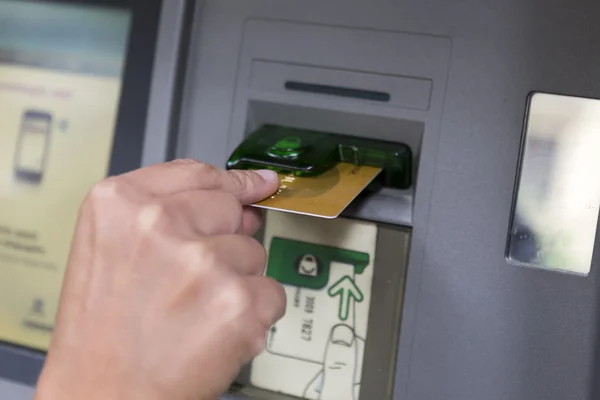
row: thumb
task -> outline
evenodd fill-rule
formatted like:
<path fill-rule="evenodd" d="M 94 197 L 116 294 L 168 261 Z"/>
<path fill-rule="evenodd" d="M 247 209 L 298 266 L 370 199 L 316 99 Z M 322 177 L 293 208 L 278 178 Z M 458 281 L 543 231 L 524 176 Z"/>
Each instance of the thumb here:
<path fill-rule="evenodd" d="M 332 330 L 325 358 L 323 378 L 323 386 L 321 390 L 321 399 L 354 399 L 354 386 L 356 366 L 356 361 L 357 341 L 355 338 L 354 332 L 348 325 L 337 325 Z"/>
<path fill-rule="evenodd" d="M 269 170 L 259 170 L 255 171 L 247 170 L 230 170 L 226 171 L 221 171 L 221 175 L 217 180 L 216 188 L 234 195 L 238 199 L 242 205 L 248 205 L 263 200 L 276 192 L 279 186 L 279 179 L 276 172 Z"/>

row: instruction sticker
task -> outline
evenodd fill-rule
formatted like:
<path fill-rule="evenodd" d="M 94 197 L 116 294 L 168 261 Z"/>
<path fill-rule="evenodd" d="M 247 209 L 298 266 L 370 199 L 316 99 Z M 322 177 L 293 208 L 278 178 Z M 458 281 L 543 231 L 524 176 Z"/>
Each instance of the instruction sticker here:
<path fill-rule="evenodd" d="M 377 225 L 343 219 L 327 220 L 285 213 L 269 212 L 266 218 L 265 245 L 269 254 L 267 274 L 284 285 L 288 300 L 285 316 L 272 327 L 267 336 L 265 351 L 254 360 L 251 371 L 251 384 L 260 388 L 309 399 L 335 400 L 340 399 L 358 400 L 368 320 L 377 232 Z"/>

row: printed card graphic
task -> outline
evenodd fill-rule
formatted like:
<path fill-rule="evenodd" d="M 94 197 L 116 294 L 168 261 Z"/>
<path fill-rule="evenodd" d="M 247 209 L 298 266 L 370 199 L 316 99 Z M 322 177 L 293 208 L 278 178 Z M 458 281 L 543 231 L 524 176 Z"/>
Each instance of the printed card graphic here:
<path fill-rule="evenodd" d="M 266 351 L 252 362 L 251 383 L 255 386 L 304 398 L 329 400 L 346 399 L 358 399 L 367 328 L 377 230 L 375 225 L 342 219 L 326 220 L 291 214 L 270 212 L 267 217 L 265 244 L 269 253 L 267 275 L 283 283 L 288 299 L 286 314 L 278 323 L 273 326 L 267 336 Z"/>

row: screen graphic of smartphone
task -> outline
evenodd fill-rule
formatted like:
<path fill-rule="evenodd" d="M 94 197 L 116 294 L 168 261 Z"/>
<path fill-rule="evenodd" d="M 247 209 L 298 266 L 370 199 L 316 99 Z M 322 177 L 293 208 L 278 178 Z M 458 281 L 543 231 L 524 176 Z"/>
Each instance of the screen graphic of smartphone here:
<path fill-rule="evenodd" d="M 23 114 L 16 148 L 14 168 L 15 177 L 17 181 L 32 184 L 38 185 L 42 182 L 48 158 L 51 138 L 53 117 L 50 113 L 36 110 L 26 110 Z"/>

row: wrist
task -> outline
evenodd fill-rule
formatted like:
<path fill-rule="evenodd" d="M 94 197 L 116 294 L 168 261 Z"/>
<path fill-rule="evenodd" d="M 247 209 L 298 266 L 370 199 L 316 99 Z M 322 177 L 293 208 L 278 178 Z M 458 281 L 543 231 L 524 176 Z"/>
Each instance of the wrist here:
<path fill-rule="evenodd" d="M 90 382 L 82 377 L 81 371 L 76 374 L 72 375 L 69 380 L 65 375 L 66 371 L 57 370 L 56 368 L 49 368 L 45 365 L 36 387 L 34 400 L 64 400 L 79 399 L 94 400 L 102 398 L 116 400 L 116 397 L 105 397 L 104 393 L 107 388 L 105 385 L 96 385 L 95 390 L 90 390 Z"/>
<path fill-rule="evenodd" d="M 81 399 L 90 400 L 173 400 L 177 398 L 167 394 L 159 388 L 154 387 L 148 383 L 143 383 L 136 380 L 135 374 L 120 373 L 117 366 L 106 365 L 101 367 L 83 362 L 67 362 L 61 358 L 59 362 L 53 364 L 52 360 L 48 360 L 44 367 L 36 388 L 34 400 L 77 400 Z"/>
<path fill-rule="evenodd" d="M 124 387 L 98 371 L 91 371 L 83 365 L 79 365 L 78 368 L 70 369 L 73 364 L 66 362 L 54 363 L 49 359 L 45 365 L 37 385 L 34 400 L 77 400 L 81 399 L 92 400 L 136 400 L 138 396 L 126 396 L 123 392 L 128 389 Z"/>

